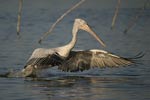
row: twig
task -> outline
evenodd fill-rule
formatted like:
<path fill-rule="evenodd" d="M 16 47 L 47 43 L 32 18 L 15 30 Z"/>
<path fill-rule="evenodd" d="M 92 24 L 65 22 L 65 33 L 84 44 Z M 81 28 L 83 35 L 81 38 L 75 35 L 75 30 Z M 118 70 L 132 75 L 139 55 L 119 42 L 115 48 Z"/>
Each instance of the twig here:
<path fill-rule="evenodd" d="M 44 33 L 44 34 L 40 39 L 38 42 L 41 43 L 44 38 L 50 33 L 52 32 L 57 23 L 58 23 L 69 13 L 83 3 L 85 0 L 83 0 L 79 1 L 79 2 L 69 9 L 62 15 L 58 18 L 54 24 L 52 24 L 52 25 L 49 30 L 49 31 Z"/>
<path fill-rule="evenodd" d="M 113 29 L 115 24 L 116 20 L 119 10 L 121 2 L 121 0 L 118 0 L 118 2 L 116 6 L 115 12 L 112 20 L 111 29 Z"/>
<path fill-rule="evenodd" d="M 134 26 L 139 18 L 140 18 L 146 7 L 148 2 L 148 0 L 146 0 L 146 3 L 145 1 L 144 5 L 135 17 L 131 18 L 134 20 L 129 21 L 129 22 L 125 30 L 124 31 L 125 34 Z"/>
<path fill-rule="evenodd" d="M 18 37 L 20 34 L 20 30 L 21 20 L 21 16 L 22 10 L 23 0 L 19 0 L 19 6 L 18 15 L 17 28 L 17 33 Z"/>

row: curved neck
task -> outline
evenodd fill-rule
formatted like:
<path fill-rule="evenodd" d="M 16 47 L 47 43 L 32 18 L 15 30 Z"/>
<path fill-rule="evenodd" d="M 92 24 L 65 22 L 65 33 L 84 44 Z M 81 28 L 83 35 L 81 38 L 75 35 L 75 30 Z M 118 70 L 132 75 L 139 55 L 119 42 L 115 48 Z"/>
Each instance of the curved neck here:
<path fill-rule="evenodd" d="M 69 50 L 72 50 L 75 45 L 75 44 L 77 40 L 77 36 L 78 28 L 77 29 L 76 25 L 74 25 L 72 31 L 72 40 L 66 45 Z"/>
<path fill-rule="evenodd" d="M 64 46 L 59 48 L 59 54 L 64 57 L 67 57 L 68 56 L 70 52 L 73 48 L 74 47 L 77 40 L 77 35 L 78 29 L 76 25 L 74 24 L 72 31 L 72 39 L 68 44 Z"/>

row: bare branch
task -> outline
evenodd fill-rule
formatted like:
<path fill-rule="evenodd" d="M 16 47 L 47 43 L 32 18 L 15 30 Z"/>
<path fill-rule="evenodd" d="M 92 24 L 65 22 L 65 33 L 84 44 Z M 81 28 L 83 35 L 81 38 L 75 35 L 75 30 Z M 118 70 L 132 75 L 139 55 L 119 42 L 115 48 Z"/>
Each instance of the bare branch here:
<path fill-rule="evenodd" d="M 17 33 L 18 37 L 20 34 L 20 30 L 21 20 L 21 16 L 22 10 L 23 0 L 19 0 L 19 6 L 18 15 L 17 28 Z"/>
<path fill-rule="evenodd" d="M 112 20 L 111 29 L 113 29 L 115 24 L 116 20 L 119 10 L 121 2 L 121 0 L 118 0 L 118 2 L 116 6 L 115 12 Z"/>
<path fill-rule="evenodd" d="M 137 15 L 132 18 L 129 22 L 125 30 L 124 29 L 124 33 L 127 33 L 136 23 L 139 18 L 140 18 L 144 11 L 148 3 L 148 0 L 144 3 L 144 4 L 142 8 L 140 10 Z"/>
<path fill-rule="evenodd" d="M 43 36 L 42 36 L 38 42 L 41 43 L 44 38 L 50 33 L 52 32 L 56 25 L 58 23 L 68 14 L 73 10 L 83 3 L 85 0 L 82 0 L 80 1 L 72 7 L 69 9 L 62 15 L 57 19 L 55 23 L 53 23 L 48 32 L 45 32 Z"/>

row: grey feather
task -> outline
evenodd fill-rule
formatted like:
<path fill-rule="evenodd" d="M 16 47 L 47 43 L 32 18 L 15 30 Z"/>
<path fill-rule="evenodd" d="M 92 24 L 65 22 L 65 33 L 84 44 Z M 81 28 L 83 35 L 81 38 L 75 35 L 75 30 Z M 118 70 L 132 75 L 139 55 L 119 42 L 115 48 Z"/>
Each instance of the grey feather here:
<path fill-rule="evenodd" d="M 130 65 L 134 63 L 135 62 L 131 60 L 133 59 L 124 58 L 105 51 L 99 50 L 89 50 L 85 51 L 71 51 L 68 58 L 57 68 L 63 71 L 68 71 L 72 72 L 88 70 L 88 69 L 97 67 L 102 68 L 109 67 L 113 67 L 126 66 Z"/>
<path fill-rule="evenodd" d="M 61 64 L 64 60 L 63 58 L 58 55 L 54 54 L 50 55 L 45 56 L 47 57 L 35 58 L 31 58 L 26 64 L 24 68 L 25 68 L 29 65 L 36 66 L 38 70 L 39 69 L 43 69 L 51 66 L 57 66 Z"/>

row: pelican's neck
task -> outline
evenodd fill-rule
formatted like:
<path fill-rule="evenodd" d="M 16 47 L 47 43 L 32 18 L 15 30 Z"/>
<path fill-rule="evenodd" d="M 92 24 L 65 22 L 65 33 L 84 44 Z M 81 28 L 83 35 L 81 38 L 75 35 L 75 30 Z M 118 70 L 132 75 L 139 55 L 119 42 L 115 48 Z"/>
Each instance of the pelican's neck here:
<path fill-rule="evenodd" d="M 70 52 L 73 48 L 74 47 L 77 40 L 77 35 L 78 29 L 76 25 L 76 24 L 73 25 L 72 34 L 72 40 L 66 45 L 62 47 L 61 48 L 59 52 L 61 56 L 67 57 L 68 56 Z"/>
<path fill-rule="evenodd" d="M 72 34 L 72 39 L 66 46 L 66 47 L 69 51 L 69 53 L 71 49 L 72 50 L 75 45 L 75 44 L 77 40 L 77 35 L 78 29 L 76 25 L 76 24 L 73 25 Z"/>

